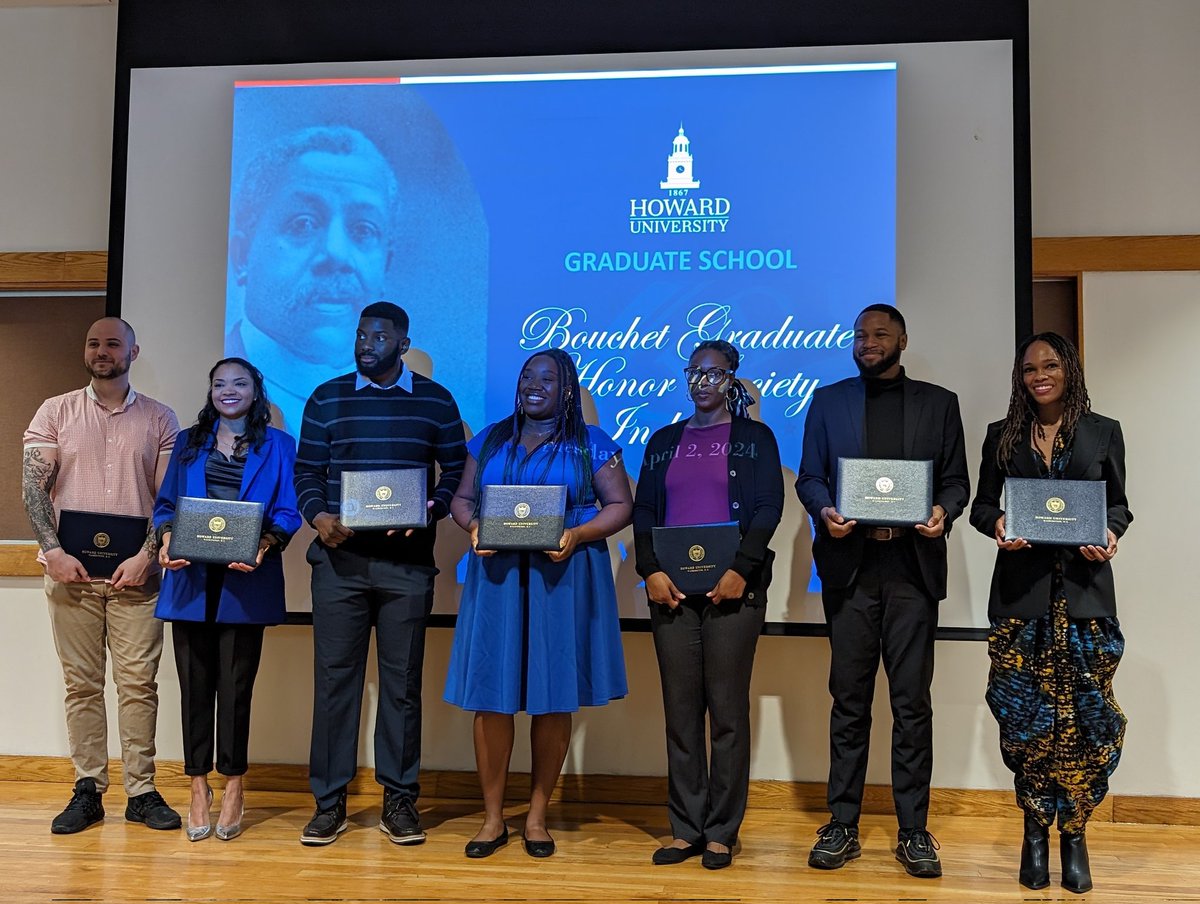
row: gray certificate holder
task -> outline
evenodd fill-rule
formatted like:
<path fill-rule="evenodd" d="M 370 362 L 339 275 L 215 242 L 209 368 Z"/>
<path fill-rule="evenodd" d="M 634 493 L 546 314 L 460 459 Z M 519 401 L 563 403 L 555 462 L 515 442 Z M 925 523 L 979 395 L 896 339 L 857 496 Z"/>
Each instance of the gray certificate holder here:
<path fill-rule="evenodd" d="M 482 489 L 477 538 L 477 548 L 485 550 L 557 550 L 564 530 L 567 489 L 565 485 L 532 486 L 527 485 L 485 485 Z"/>
<path fill-rule="evenodd" d="M 1005 539 L 1023 538 L 1033 545 L 1095 546 L 1108 547 L 1106 486 L 1104 481 L 1072 480 L 1010 477 L 1005 480 Z"/>
<path fill-rule="evenodd" d="M 341 475 L 341 490 L 339 519 L 344 526 L 356 530 L 375 530 L 425 528 L 428 523 L 427 492 L 427 467 L 355 471 L 343 471 Z"/>
<path fill-rule="evenodd" d="M 264 507 L 262 503 L 180 496 L 177 500 L 170 541 L 170 556 L 174 559 L 185 559 L 191 562 L 226 565 L 237 562 L 249 565 L 256 564 L 262 529 Z"/>
<path fill-rule="evenodd" d="M 845 518 L 865 525 L 910 526 L 928 521 L 932 514 L 933 461 L 856 458 L 838 458 L 838 488 L 837 511 Z"/>

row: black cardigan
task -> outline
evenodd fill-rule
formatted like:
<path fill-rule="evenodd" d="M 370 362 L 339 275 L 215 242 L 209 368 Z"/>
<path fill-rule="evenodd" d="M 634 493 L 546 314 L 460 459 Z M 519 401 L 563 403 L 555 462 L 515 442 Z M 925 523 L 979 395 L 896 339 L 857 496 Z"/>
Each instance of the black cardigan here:
<path fill-rule="evenodd" d="M 1069 615 L 1075 619 L 1116 616 L 1116 600 L 1111 562 L 1090 562 L 1076 548 L 1044 545 L 1018 550 L 998 550 L 992 579 L 988 613 L 991 618 L 1033 619 L 1045 614 L 1049 609 L 1052 573 L 1056 562 L 1061 563 Z M 1106 481 L 1107 525 L 1119 539 L 1133 519 L 1126 496 L 1124 443 L 1119 421 L 1093 413 L 1082 416 L 1076 426 L 1070 458 L 1062 478 Z M 1005 470 L 995 462 L 1003 421 L 989 424 L 983 448 L 978 489 L 971 507 L 970 524 L 994 541 L 996 520 L 1004 513 L 999 501 L 1006 476 L 1037 478 L 1040 474 L 1028 435 L 1016 448 Z"/>
<path fill-rule="evenodd" d="M 745 598 L 747 605 L 765 605 L 774 555 L 768 544 L 782 516 L 783 500 L 783 479 L 777 443 L 773 433 L 765 424 L 743 417 L 734 417 L 731 424 L 728 491 L 730 520 L 739 522 L 741 542 L 731 568 L 748 582 Z M 633 523 L 637 572 L 644 579 L 662 569 L 654 553 L 651 528 L 664 524 L 666 503 L 665 480 L 669 464 L 673 460 L 687 420 L 666 426 L 655 432 L 648 442 L 638 479 L 633 510 Z"/>

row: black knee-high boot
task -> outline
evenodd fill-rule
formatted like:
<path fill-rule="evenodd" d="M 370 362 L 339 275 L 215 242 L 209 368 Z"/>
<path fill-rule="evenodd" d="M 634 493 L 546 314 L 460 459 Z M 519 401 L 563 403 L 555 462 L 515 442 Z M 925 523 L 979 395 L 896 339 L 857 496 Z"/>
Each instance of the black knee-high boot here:
<path fill-rule="evenodd" d="M 1061 833 L 1060 838 L 1060 853 L 1062 869 L 1062 887 L 1071 892 L 1081 894 L 1092 889 L 1093 885 L 1084 832 L 1078 833 Z"/>
<path fill-rule="evenodd" d="M 1031 889 L 1041 889 L 1049 886 L 1049 829 L 1039 821 L 1033 814 L 1026 812 L 1024 818 L 1024 831 L 1021 855 L 1019 878 L 1020 884 Z"/>

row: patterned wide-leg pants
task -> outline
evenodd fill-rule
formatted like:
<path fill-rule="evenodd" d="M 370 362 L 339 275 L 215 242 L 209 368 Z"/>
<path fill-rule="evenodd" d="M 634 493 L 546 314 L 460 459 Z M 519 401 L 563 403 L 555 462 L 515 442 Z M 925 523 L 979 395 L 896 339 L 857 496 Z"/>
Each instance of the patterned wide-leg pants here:
<path fill-rule="evenodd" d="M 1046 826 L 1058 819 L 1061 832 L 1082 833 L 1092 812 L 1108 793 L 1108 780 L 1120 760 L 1126 720 L 1112 693 L 1112 679 L 1125 644 L 1116 618 L 1071 619 L 1060 578 L 1054 582 L 1050 612 L 1034 620 L 1002 619 L 993 621 L 989 637 L 990 668 L 986 699 L 998 723 L 1003 761 L 1014 772 L 1017 803 Z"/>

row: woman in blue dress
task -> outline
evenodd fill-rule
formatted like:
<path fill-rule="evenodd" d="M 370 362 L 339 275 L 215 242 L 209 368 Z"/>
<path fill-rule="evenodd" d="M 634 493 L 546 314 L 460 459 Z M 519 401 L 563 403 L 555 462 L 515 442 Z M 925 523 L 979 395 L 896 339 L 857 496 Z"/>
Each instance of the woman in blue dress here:
<path fill-rule="evenodd" d="M 618 445 L 600 429 L 584 424 L 576 366 L 565 352 L 555 349 L 533 355 L 521 368 L 513 416 L 486 428 L 468 444 L 469 457 L 450 511 L 456 522 L 471 534 L 473 550 L 460 603 L 445 692 L 446 701 L 474 712 L 474 743 L 485 811 L 484 823 L 465 851 L 469 858 L 487 857 L 509 841 L 502 810 L 514 734 L 514 714 L 523 710 L 531 715 L 531 796 L 523 833 L 524 850 L 532 857 L 549 857 L 556 847 L 546 828 L 546 807 L 563 765 L 570 738 L 573 712 L 626 696 L 627 690 L 613 576 L 605 539 L 631 522 L 632 496 Z M 566 525 L 557 549 L 540 552 L 493 552 L 477 549 L 478 507 L 483 485 L 567 485 Z"/>

